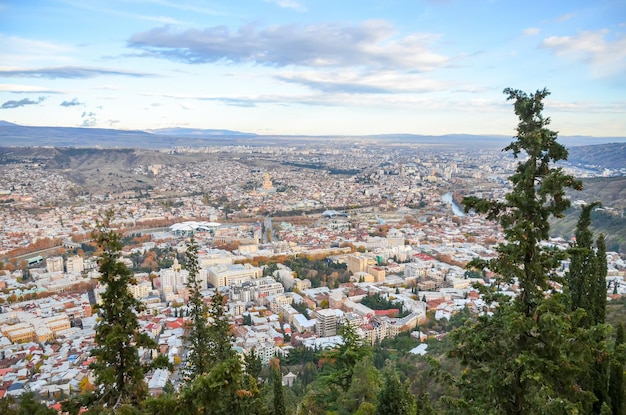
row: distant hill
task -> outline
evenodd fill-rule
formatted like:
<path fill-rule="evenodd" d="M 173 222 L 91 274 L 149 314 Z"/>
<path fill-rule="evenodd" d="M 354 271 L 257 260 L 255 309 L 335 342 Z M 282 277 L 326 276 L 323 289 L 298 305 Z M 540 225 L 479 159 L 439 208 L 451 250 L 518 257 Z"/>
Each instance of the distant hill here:
<path fill-rule="evenodd" d="M 7 146 L 32 146 L 65 147 L 114 148 L 168 149 L 178 146 L 203 146 L 221 143 L 225 139 L 232 137 L 245 138 L 255 137 L 256 135 L 225 130 L 206 130 L 176 129 L 158 130 L 154 133 L 136 130 L 123 130 L 96 128 L 64 127 L 40 127 L 22 126 L 6 122 L 0 120 L 0 145 Z"/>
<path fill-rule="evenodd" d="M 583 191 L 568 191 L 568 195 L 572 201 L 584 201 L 588 203 L 599 201 L 607 210 L 597 210 L 592 213 L 591 229 L 597 234 L 602 233 L 606 236 L 607 245 L 608 249 L 622 252 L 626 252 L 626 219 L 621 215 L 626 207 L 626 177 L 598 177 L 583 179 Z M 553 220 L 551 224 L 551 231 L 553 235 L 558 235 L 568 239 L 573 236 L 578 219 L 581 212 L 581 208 L 571 207 L 563 218 Z"/>
<path fill-rule="evenodd" d="M 389 143 L 423 144 L 477 149 L 481 148 L 502 149 L 514 139 L 510 136 L 457 134 L 440 135 L 396 134 L 362 135 L 330 135 L 320 136 L 258 135 L 251 133 L 220 129 L 170 128 L 143 131 L 137 130 L 122 130 L 99 128 L 61 127 L 39 127 L 23 126 L 0 120 L 0 146 L 36 146 L 59 147 L 117 148 L 168 149 L 179 146 L 198 147 L 224 144 L 225 142 L 236 145 L 246 144 L 263 145 L 284 145 L 284 143 L 312 143 L 345 142 L 357 140 L 364 140 L 382 144 Z M 582 137 L 560 137 L 560 141 L 567 147 L 594 144 L 605 144 L 611 142 L 626 143 L 626 138 Z"/>
<path fill-rule="evenodd" d="M 578 146 L 568 148 L 569 154 L 568 161 L 570 164 L 595 170 L 603 170 L 604 168 L 613 169 L 617 169 L 626 168 L 626 142 L 592 145 Z"/>
<path fill-rule="evenodd" d="M 212 137 L 218 136 L 231 137 L 254 137 L 258 135 L 251 133 L 247 133 L 229 130 L 217 129 L 204 129 L 182 128 L 164 128 L 166 129 L 147 130 L 145 131 L 152 134 L 182 137 L 201 137 L 205 136 Z"/>

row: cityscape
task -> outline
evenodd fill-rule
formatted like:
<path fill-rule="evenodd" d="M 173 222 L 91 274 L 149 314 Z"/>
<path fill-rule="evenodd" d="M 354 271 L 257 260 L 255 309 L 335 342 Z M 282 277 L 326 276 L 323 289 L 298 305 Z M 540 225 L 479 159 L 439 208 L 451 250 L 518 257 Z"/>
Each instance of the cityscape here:
<path fill-rule="evenodd" d="M 524 1 L 472 0 L 243 0 L 227 2 L 210 0 L 30 0 L 0 3 L 0 415 L 31 415 L 626 415 L 626 2 L 613 0 Z"/>
<path fill-rule="evenodd" d="M 3 360 L 1 394 L 16 397 L 30 390 L 51 403 L 93 387 L 94 379 L 90 367 L 98 318 L 94 308 L 103 292 L 92 233 L 107 209 L 114 212 L 113 224 L 124 235 L 121 261 L 133 271 L 136 283 L 128 288 L 146 309 L 138 318 L 141 330 L 156 340 L 160 350 L 174 366 L 172 370 L 158 369 L 145 378 L 151 394 L 159 395 L 167 385 L 181 388 L 181 371 L 187 356 L 186 336 L 190 295 L 185 255 L 191 235 L 198 244 L 199 281 L 203 298 L 208 302 L 217 292 L 223 296 L 234 339 L 233 348 L 243 355 L 256 354 L 266 367 L 275 357 L 286 361 L 293 349 L 325 350 L 341 344 L 338 328 L 346 324 L 354 326 L 365 343 L 373 346 L 401 334 L 409 334 L 413 347 L 405 353 L 423 356 L 453 328 L 447 323 L 460 313 L 491 314 L 493 306 L 475 286 L 488 284 L 493 275 L 465 268 L 473 258 L 495 259 L 497 244 L 505 240 L 500 226 L 480 215 L 464 211 L 460 201 L 465 195 L 500 200 L 512 189 L 507 181 L 517 162 L 495 146 L 476 149 L 454 145 L 396 143 L 390 146 L 362 139 L 342 140 L 324 145 L 295 141 L 278 145 L 231 145 L 171 148 L 166 151 L 142 151 L 144 164 L 121 164 L 107 174 L 109 153 L 120 150 L 79 150 L 90 157 L 90 169 L 103 169 L 97 185 L 78 180 L 82 169 L 54 169 L 55 149 L 4 148 L 0 182 L 2 195 L 0 297 L 0 348 Z M 607 256 L 607 297 L 618 299 L 626 292 L 624 251 L 608 251 Z M 580 178 L 619 177 L 625 172 L 597 166 L 580 166 L 565 163 L 564 170 Z M 565 251 L 572 242 L 572 234 L 553 236 L 548 243 Z M 292 385 L 302 374 L 295 368 L 282 376 L 285 385 Z M 365 304 L 374 297 L 392 306 L 377 310 Z M 618 217 L 623 207 L 604 205 L 605 214 Z M 512 283 L 499 289 L 515 297 L 519 287 Z M 573 198 L 574 211 L 592 201 Z M 558 274 L 568 273 L 568 262 L 563 262 Z"/>

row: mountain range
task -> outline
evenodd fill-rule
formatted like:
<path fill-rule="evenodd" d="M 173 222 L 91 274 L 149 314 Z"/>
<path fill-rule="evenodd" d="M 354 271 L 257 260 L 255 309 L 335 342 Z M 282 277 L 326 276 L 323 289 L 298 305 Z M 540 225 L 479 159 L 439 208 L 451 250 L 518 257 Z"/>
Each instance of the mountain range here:
<path fill-rule="evenodd" d="M 65 147 L 116 148 L 169 149 L 179 146 L 199 147 L 203 146 L 231 144 L 235 145 L 246 144 L 266 145 L 278 142 L 322 142 L 326 143 L 330 140 L 342 141 L 358 139 L 384 143 L 417 143 L 446 145 L 462 147 L 505 147 L 513 138 L 501 135 L 486 135 L 452 134 L 443 135 L 389 134 L 349 136 L 323 136 L 265 135 L 220 129 L 170 128 L 151 130 L 124 130 L 100 128 L 32 126 L 23 126 L 0 120 L 0 146 L 16 147 L 25 146 Z M 626 137 L 611 137 L 561 136 L 560 140 L 568 147 L 612 143 L 626 143 Z"/>

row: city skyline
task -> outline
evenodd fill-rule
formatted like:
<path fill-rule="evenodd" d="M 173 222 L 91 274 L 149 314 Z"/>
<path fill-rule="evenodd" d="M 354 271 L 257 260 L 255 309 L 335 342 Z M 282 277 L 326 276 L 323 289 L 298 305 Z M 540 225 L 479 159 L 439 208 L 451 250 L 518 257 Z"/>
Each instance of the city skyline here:
<path fill-rule="evenodd" d="M 626 136 L 626 5 L 618 1 L 604 0 L 591 5 L 584 1 L 512 4 L 492 0 L 475 2 L 450 0 L 412 2 L 348 1 L 337 4 L 326 1 L 260 0 L 231 3 L 199 1 L 139 0 L 92 1 L 49 1 L 0 2 L 0 58 L 0 119 L 23 125 L 73 126 L 144 130 L 177 127 L 235 130 L 259 134 L 298 134 L 302 135 L 407 133 L 436 135 L 454 133 L 512 135 L 517 121 L 502 91 L 507 86 L 531 92 L 546 87 L 553 93 L 546 101 L 545 115 L 552 117 L 551 127 L 564 135 Z"/>

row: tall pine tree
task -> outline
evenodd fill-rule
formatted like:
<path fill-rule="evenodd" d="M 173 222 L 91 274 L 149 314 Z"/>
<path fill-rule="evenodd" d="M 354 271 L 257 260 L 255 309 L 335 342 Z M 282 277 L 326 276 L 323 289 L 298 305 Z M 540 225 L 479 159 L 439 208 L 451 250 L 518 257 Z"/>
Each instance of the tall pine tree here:
<path fill-rule="evenodd" d="M 147 394 L 147 386 L 144 380 L 146 372 L 156 366 L 164 367 L 167 361 L 161 358 L 149 364 L 142 364 L 138 351 L 140 347 L 146 350 L 158 348 L 156 342 L 145 333 L 140 332 L 137 316 L 145 310 L 143 304 L 133 296 L 129 289 L 130 285 L 137 284 L 134 275 L 120 259 L 120 252 L 123 247 L 120 234 L 110 227 L 114 216 L 113 211 L 108 211 L 102 221 L 98 221 L 93 236 L 102 251 L 99 257 L 99 284 L 105 288 L 101 296 L 101 302 L 97 307 L 100 319 L 96 329 L 96 346 L 91 353 L 95 360 L 91 365 L 95 375 L 97 402 L 110 408 L 116 408 L 127 403 L 137 407 Z"/>
<path fill-rule="evenodd" d="M 187 269 L 189 273 L 187 285 L 190 298 L 189 303 L 191 327 L 186 339 L 189 349 L 186 374 L 192 382 L 197 376 L 208 373 L 214 363 L 210 358 L 212 354 L 208 321 L 208 309 L 201 294 L 201 288 L 198 278 L 200 269 L 198 259 L 198 246 L 193 236 L 187 246 L 186 257 L 187 255 Z"/>
<path fill-rule="evenodd" d="M 593 390 L 595 398 L 592 408 L 594 414 L 600 413 L 609 400 L 608 382 L 611 360 L 606 340 L 608 336 L 605 321 L 606 297 L 606 281 L 607 269 L 606 252 L 603 235 L 599 236 L 596 242 L 596 247 L 593 246 L 593 235 L 590 229 L 592 211 L 600 203 L 593 203 L 583 207 L 575 232 L 576 239 L 575 243 L 569 250 L 571 259 L 570 268 L 566 279 L 565 290 L 569 293 L 570 313 L 585 310 L 579 323 L 580 327 L 589 330 L 592 349 L 592 353 L 595 357 L 589 371 L 582 376 L 579 383 L 584 388 Z M 616 360 L 612 364 L 619 364 Z"/>
<path fill-rule="evenodd" d="M 623 348 L 625 343 L 624 328 L 623 324 L 619 324 L 616 335 L 615 346 L 614 345 L 616 352 L 611 363 L 609 386 L 609 391 L 610 403 L 613 415 L 622 415 L 625 413 L 624 408 L 624 386 L 623 382 L 624 372 Z"/>
<path fill-rule="evenodd" d="M 550 94 L 544 89 L 532 94 L 506 88 L 504 92 L 514 103 L 514 111 L 519 118 L 516 139 L 504 149 L 520 160 L 514 173 L 509 178 L 513 188 L 503 200 L 487 200 L 471 197 L 464 199 L 465 210 L 473 209 L 500 223 L 507 242 L 499 245 L 497 258 L 488 261 L 476 259 L 469 266 L 479 269 L 489 269 L 497 274 L 494 286 L 517 287 L 517 295 L 512 299 L 493 290 L 485 297 L 498 302 L 492 316 L 482 316 L 453 333 L 455 348 L 449 355 L 459 358 L 466 367 L 456 384 L 462 397 L 452 401 L 453 410 L 469 413 L 522 414 L 586 413 L 594 399 L 593 392 L 581 387 L 579 380 L 593 361 L 595 345 L 591 335 L 578 323 L 585 313 L 568 313 L 566 296 L 552 289 L 551 281 L 560 281 L 556 271 L 566 254 L 545 244 L 549 237 L 550 218 L 561 217 L 570 204 L 564 193 L 567 188 L 581 189 L 581 183 L 552 164 L 567 158 L 567 151 L 557 140 L 557 133 L 547 128 L 551 120 L 543 116 L 543 100 Z"/>

